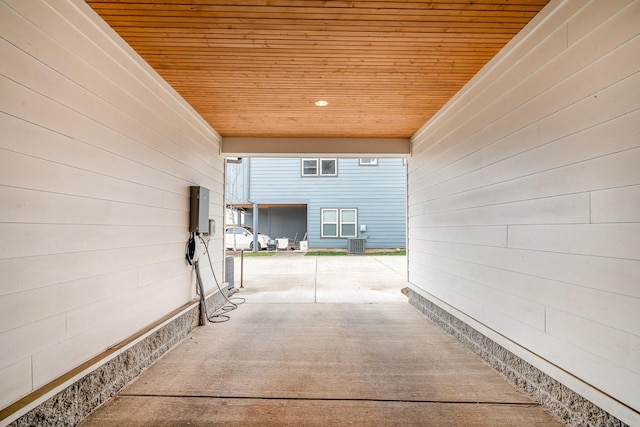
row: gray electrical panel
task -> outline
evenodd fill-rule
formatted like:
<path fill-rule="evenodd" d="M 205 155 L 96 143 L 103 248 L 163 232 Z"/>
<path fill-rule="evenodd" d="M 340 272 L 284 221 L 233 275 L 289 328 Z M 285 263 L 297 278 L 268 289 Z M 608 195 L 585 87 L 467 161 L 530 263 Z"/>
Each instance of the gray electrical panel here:
<path fill-rule="evenodd" d="M 209 189 L 199 186 L 190 186 L 190 224 L 189 231 L 201 234 L 207 234 L 209 231 Z"/>

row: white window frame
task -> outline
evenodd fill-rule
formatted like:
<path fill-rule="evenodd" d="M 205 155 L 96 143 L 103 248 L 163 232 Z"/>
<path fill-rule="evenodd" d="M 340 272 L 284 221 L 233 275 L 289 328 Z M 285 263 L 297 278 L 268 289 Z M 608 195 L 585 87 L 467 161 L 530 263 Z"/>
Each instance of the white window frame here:
<path fill-rule="evenodd" d="M 357 237 L 358 233 L 358 208 L 321 208 L 320 227 L 320 238 L 342 238 Z M 336 218 L 336 222 L 324 222 L 324 211 L 331 211 L 335 212 Z M 336 227 L 336 235 L 325 235 L 325 224 L 334 224 Z M 343 221 L 344 211 L 354 211 L 354 221 Z M 343 233 L 343 225 L 352 225 L 354 226 L 354 235 Z"/>
<path fill-rule="evenodd" d="M 378 159 L 376 158 L 360 158 L 359 161 L 359 165 L 364 166 L 377 166 L 378 164 Z"/>
<path fill-rule="evenodd" d="M 353 208 L 346 208 L 344 209 L 340 209 L 339 222 L 339 231 L 340 237 L 346 238 L 351 237 L 357 237 L 358 233 L 357 227 L 358 221 L 358 213 L 357 209 Z M 353 211 L 354 215 L 354 221 L 350 221 L 348 222 L 343 220 L 343 213 L 346 211 Z M 351 225 L 352 223 L 354 230 L 354 234 L 347 235 L 346 233 L 343 233 L 343 225 Z"/>
<path fill-rule="evenodd" d="M 318 176 L 338 176 L 338 158 L 302 158 L 301 161 L 301 176 L 305 177 Z M 334 162 L 335 167 L 333 173 L 323 173 L 323 162 L 330 161 Z M 305 173 L 305 162 L 310 162 L 310 161 L 315 163 L 315 173 Z"/>
<path fill-rule="evenodd" d="M 305 158 L 301 159 L 301 175 L 304 176 L 318 176 L 319 172 L 319 159 L 315 158 Z M 305 173 L 305 162 L 309 162 L 310 161 L 315 162 L 315 173 Z"/>
<path fill-rule="evenodd" d="M 321 176 L 337 176 L 338 172 L 338 162 L 337 158 L 320 158 L 319 165 L 319 172 Z M 335 166 L 334 171 L 333 173 L 325 173 L 324 174 L 322 164 L 326 161 L 333 161 Z"/>
<path fill-rule="evenodd" d="M 340 230 L 340 221 L 339 210 L 335 208 L 322 208 L 321 211 L 320 225 L 321 227 L 320 231 L 321 233 L 321 238 L 338 238 Z M 324 213 L 327 211 L 335 211 L 336 222 L 324 222 Z M 335 224 L 336 228 L 336 232 L 335 235 L 325 235 L 325 224 Z"/>

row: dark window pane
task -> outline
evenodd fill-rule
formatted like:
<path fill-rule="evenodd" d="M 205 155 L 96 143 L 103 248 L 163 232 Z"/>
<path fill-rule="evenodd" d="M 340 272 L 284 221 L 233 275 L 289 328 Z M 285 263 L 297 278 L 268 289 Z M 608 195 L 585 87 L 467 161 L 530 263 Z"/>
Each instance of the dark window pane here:
<path fill-rule="evenodd" d="M 354 224 L 342 224 L 341 228 L 341 232 L 343 237 L 355 237 L 356 235 L 356 225 Z"/>
<path fill-rule="evenodd" d="M 323 159 L 321 162 L 321 168 L 322 166 L 321 174 L 324 175 L 335 175 L 336 173 L 336 160 L 334 159 Z"/>
<path fill-rule="evenodd" d="M 337 235 L 337 224 L 323 224 L 323 237 L 336 237 Z"/>

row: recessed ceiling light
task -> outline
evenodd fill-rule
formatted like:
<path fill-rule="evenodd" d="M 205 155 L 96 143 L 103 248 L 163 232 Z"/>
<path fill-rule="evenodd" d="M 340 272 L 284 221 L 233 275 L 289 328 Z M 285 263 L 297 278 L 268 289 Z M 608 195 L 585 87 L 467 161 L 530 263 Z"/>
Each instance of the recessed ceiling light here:
<path fill-rule="evenodd" d="M 320 107 L 326 106 L 330 103 L 328 101 L 324 100 L 319 100 L 315 102 L 316 107 L 317 106 L 321 106 Z"/>

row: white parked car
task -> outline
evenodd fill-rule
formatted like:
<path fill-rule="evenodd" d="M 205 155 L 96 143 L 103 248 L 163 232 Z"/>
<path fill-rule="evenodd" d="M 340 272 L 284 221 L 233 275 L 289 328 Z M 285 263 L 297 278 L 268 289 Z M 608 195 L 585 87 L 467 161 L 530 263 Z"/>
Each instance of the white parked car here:
<path fill-rule="evenodd" d="M 227 227 L 225 231 L 225 249 L 237 250 L 244 249 L 253 250 L 253 234 L 251 230 L 243 227 Z M 269 236 L 258 233 L 259 250 L 263 250 L 268 248 L 268 244 L 271 239 Z"/>

